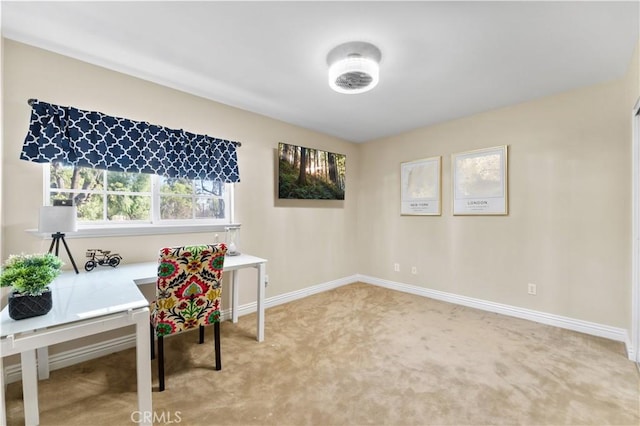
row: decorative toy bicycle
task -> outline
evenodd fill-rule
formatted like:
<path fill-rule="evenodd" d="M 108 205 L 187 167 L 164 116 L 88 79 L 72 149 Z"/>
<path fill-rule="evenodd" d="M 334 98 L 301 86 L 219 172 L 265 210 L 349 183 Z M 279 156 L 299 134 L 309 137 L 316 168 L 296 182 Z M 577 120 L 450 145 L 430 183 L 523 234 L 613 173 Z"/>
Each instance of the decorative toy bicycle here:
<path fill-rule="evenodd" d="M 85 263 L 85 270 L 89 272 L 99 265 L 102 266 L 109 266 L 114 267 L 118 266 L 122 258 L 118 253 L 111 254 L 111 251 L 107 250 L 95 249 L 89 249 L 86 253 L 86 257 L 90 259 Z"/>

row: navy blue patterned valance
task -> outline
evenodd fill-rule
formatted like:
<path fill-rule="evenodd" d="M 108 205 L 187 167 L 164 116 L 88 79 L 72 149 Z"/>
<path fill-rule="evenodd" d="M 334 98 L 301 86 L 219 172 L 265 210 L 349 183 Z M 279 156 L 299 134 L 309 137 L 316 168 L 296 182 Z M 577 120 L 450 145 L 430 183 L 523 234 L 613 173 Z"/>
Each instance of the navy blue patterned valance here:
<path fill-rule="evenodd" d="M 99 112 L 85 111 L 72 107 L 59 106 L 35 100 L 31 102 L 32 110 L 29 131 L 25 139 L 20 159 L 41 163 L 57 161 L 85 167 L 115 171 L 157 174 L 162 176 L 214 180 L 230 183 L 240 181 L 237 160 L 236 147 L 240 143 L 191 133 L 118 117 L 112 117 Z"/>

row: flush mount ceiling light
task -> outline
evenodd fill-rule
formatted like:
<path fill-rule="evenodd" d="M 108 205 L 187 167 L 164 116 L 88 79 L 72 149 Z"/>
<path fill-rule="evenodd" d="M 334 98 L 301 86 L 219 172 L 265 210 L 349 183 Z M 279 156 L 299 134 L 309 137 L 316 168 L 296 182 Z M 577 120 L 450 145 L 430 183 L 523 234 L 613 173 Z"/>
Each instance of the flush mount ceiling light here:
<path fill-rule="evenodd" d="M 379 64 L 381 57 L 381 51 L 375 46 L 366 42 L 349 42 L 338 46 L 331 50 L 327 56 L 327 60 L 329 67 L 328 77 L 329 85 L 332 89 L 340 93 L 351 94 L 363 93 L 372 89 L 378 84 L 379 78 Z"/>

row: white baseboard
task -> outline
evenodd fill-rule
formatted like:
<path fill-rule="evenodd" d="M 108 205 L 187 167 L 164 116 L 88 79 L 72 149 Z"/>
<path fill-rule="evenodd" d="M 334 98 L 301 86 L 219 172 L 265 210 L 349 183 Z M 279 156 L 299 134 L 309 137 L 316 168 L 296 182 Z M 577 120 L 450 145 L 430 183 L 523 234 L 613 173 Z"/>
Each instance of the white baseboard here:
<path fill-rule="evenodd" d="M 88 345 L 49 356 L 49 362 L 50 370 L 55 370 L 63 368 L 130 348 L 135 346 L 135 333 L 125 336 L 108 340 L 95 344 Z M 21 364 L 16 364 L 5 366 L 6 383 L 16 382 L 21 380 Z"/>
<path fill-rule="evenodd" d="M 266 307 L 272 307 L 293 301 L 315 294 L 334 289 L 339 287 L 357 282 L 359 275 L 354 275 L 316 285 L 292 292 L 268 298 L 266 302 Z"/>
<path fill-rule="evenodd" d="M 629 360 L 634 352 L 626 329 L 618 328 L 557 315 L 498 303 L 420 287 L 358 274 L 358 281 L 416 295 L 496 313 L 528 320 L 561 328 L 618 341 L 625 343 Z"/>
<path fill-rule="evenodd" d="M 265 299 L 265 308 L 273 307 L 356 282 L 361 282 L 403 292 L 496 313 L 519 318 L 626 343 L 629 360 L 634 354 L 627 330 L 547 313 L 454 294 L 372 277 L 360 274 L 350 276 Z M 100 357 L 135 346 L 135 334 L 121 337 L 55 354 L 49 357 L 50 370 L 55 370 Z M 19 363 L 5 367 L 6 383 L 14 382 L 21 379 L 21 369 Z M 239 317 L 257 311 L 257 302 L 250 302 L 239 307 Z M 231 319 L 231 309 L 221 311 L 221 317 L 222 321 Z"/>
<path fill-rule="evenodd" d="M 349 284 L 357 282 L 357 275 L 350 276 L 305 288 L 291 292 L 271 297 L 265 299 L 265 309 L 297 300 L 312 295 L 340 287 Z M 238 315 L 241 316 L 251 313 L 256 312 L 257 308 L 257 302 L 251 302 L 238 307 Z"/>

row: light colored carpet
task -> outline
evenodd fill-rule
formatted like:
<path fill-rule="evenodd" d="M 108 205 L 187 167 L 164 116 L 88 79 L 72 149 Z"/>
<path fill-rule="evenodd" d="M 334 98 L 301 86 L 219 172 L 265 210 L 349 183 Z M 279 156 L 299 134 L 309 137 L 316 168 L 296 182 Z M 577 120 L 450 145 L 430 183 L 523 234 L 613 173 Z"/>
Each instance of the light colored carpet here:
<path fill-rule="evenodd" d="M 639 376 L 635 364 L 627 360 L 621 343 L 368 285 L 354 284 L 266 310 L 266 342 L 255 342 L 255 314 L 242 317 L 238 324 L 222 323 L 222 371 L 214 371 L 212 329 L 208 329 L 205 345 L 197 345 L 197 333 L 184 333 L 166 340 L 166 391 L 158 394 L 155 360 L 153 401 L 157 424 L 224 425 L 640 425 Z M 39 383 L 41 418 L 42 425 L 125 425 L 139 419 L 137 409 L 134 348 L 53 372 L 50 379 Z M 23 424 L 20 382 L 7 386 L 8 424 Z"/>

